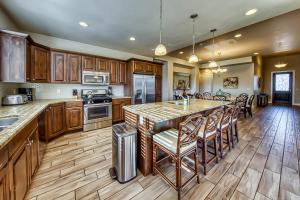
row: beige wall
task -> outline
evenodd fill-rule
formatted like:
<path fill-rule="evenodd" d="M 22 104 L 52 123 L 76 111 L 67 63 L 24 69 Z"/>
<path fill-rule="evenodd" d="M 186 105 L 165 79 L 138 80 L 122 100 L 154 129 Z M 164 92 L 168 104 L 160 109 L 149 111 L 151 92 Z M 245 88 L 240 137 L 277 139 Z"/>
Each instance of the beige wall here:
<path fill-rule="evenodd" d="M 267 57 L 263 57 L 263 91 L 266 93 L 271 94 L 271 74 L 272 72 L 281 71 L 295 71 L 295 79 L 294 92 L 295 94 L 294 99 L 294 103 L 300 105 L 300 53 L 297 54 L 281 56 Z M 288 64 L 285 68 L 280 69 L 273 66 L 276 64 L 280 62 L 284 62 Z"/>

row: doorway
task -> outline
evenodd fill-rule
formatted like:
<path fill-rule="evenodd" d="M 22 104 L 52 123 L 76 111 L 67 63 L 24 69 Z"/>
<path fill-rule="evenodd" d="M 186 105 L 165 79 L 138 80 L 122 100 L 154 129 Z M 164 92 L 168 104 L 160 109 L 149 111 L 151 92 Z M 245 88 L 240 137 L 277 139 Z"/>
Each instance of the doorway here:
<path fill-rule="evenodd" d="M 274 73 L 273 74 L 273 83 L 272 100 L 273 104 L 277 104 L 292 105 L 293 101 L 293 72 L 276 72 Z"/>

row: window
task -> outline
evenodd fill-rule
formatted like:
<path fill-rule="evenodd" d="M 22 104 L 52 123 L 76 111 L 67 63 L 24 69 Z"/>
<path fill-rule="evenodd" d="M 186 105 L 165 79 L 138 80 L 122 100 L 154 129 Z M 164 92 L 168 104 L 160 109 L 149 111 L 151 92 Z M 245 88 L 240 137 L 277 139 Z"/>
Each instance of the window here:
<path fill-rule="evenodd" d="M 276 91 L 289 91 L 290 87 L 290 75 L 288 74 L 276 74 L 275 90 Z"/>

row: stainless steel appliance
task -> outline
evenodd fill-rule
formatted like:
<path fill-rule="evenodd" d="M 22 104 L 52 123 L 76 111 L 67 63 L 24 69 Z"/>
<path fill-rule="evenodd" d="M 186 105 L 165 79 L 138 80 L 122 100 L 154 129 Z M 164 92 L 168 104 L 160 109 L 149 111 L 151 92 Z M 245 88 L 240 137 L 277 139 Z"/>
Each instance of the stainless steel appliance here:
<path fill-rule="evenodd" d="M 120 124 L 113 125 L 112 131 L 113 129 L 112 140 L 112 168 L 110 169 L 110 173 L 112 177 L 117 179 L 120 183 L 124 183 L 129 181 L 136 177 L 137 173 L 137 130 L 134 128 L 124 123 Z"/>
<path fill-rule="evenodd" d="M 109 73 L 107 72 L 101 72 L 87 71 L 83 71 L 82 74 L 82 84 L 97 85 L 109 85 Z"/>
<path fill-rule="evenodd" d="M 28 100 L 29 101 L 33 101 L 35 98 L 35 88 L 18 88 L 18 94 L 23 94 L 27 96 Z"/>
<path fill-rule="evenodd" d="M 149 103 L 155 102 L 155 76 L 151 75 L 144 75 L 134 74 L 133 77 L 133 94 L 134 104 L 138 104 Z"/>
<path fill-rule="evenodd" d="M 82 92 L 82 96 L 84 107 L 84 115 L 83 124 L 84 122 L 83 129 L 84 131 L 88 131 L 101 128 L 108 127 L 112 125 L 112 98 L 107 95 L 107 91 L 103 89 L 83 89 Z"/>
<path fill-rule="evenodd" d="M 2 98 L 2 105 L 6 106 L 13 105 L 17 105 L 24 104 L 28 103 L 28 99 L 26 95 L 20 94 L 16 94 L 18 95 L 8 95 Z"/>

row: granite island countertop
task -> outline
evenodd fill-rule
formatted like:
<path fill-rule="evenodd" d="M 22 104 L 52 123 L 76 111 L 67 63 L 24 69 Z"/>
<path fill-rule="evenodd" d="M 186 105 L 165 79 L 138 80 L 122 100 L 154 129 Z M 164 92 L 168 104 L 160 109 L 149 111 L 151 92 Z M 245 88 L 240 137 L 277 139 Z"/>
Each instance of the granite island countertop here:
<path fill-rule="evenodd" d="M 10 125 L 1 131 L 0 132 L 0 149 L 10 142 L 12 138 L 16 135 L 28 124 L 36 117 L 48 106 L 51 104 L 63 102 L 74 101 L 81 101 L 81 99 L 52 99 L 50 100 L 36 100 L 27 104 L 10 106 L 0 106 L 0 118 L 6 117 L 9 116 L 18 116 L 19 119 L 11 125 Z"/>
<path fill-rule="evenodd" d="M 153 103 L 143 104 L 124 106 L 123 108 L 128 111 L 132 113 L 148 119 L 156 123 L 162 122 L 193 114 L 209 110 L 230 104 L 230 102 L 226 101 L 217 101 L 209 100 L 195 99 L 191 99 L 188 105 L 184 105 L 182 100 L 180 101 L 170 101 Z"/>

